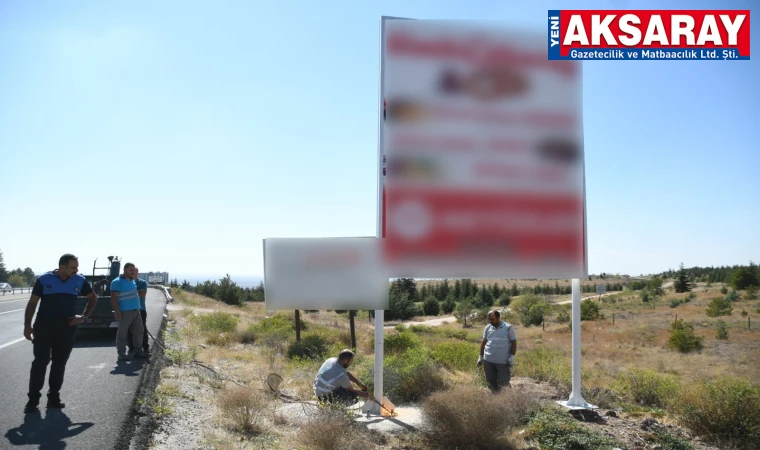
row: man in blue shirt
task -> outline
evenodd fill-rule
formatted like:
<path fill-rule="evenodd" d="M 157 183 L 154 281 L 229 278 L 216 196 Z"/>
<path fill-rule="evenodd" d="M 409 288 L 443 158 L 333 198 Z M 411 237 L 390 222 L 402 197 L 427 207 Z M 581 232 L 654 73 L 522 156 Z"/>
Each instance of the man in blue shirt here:
<path fill-rule="evenodd" d="M 28 396 L 29 400 L 25 408 L 25 413 L 37 412 L 48 364 L 52 361 L 49 379 L 49 386 L 47 408 L 64 408 L 65 404 L 61 402 L 60 393 L 64 379 L 65 367 L 72 350 L 77 325 L 84 322 L 96 307 L 97 297 L 87 280 L 78 273 L 78 258 L 71 254 L 65 254 L 59 260 L 59 269 L 41 275 L 35 282 L 25 313 L 24 334 L 26 339 L 32 341 L 34 357 L 31 368 Z M 77 315 L 75 309 L 78 296 L 86 296 L 88 300 L 86 308 L 82 315 Z M 39 307 L 34 325 L 31 324 L 39 301 Z"/>
<path fill-rule="evenodd" d="M 477 365 L 484 364 L 485 377 L 491 392 L 499 392 L 503 386 L 510 387 L 511 367 L 514 363 L 514 358 L 517 348 L 516 334 L 512 325 L 501 320 L 499 310 L 493 310 L 488 313 L 489 324 L 485 327 L 482 338 L 480 353 Z"/>
<path fill-rule="evenodd" d="M 124 273 L 111 282 L 111 302 L 116 318 L 119 322 L 116 343 L 119 361 L 126 361 L 138 357 L 148 357 L 142 352 L 132 352 L 127 355 L 127 336 L 132 333 L 132 346 L 135 350 L 142 347 L 142 338 L 144 331 L 140 313 L 141 306 L 136 284 L 134 280 L 135 276 L 135 265 L 127 262 L 124 267 Z"/>
<path fill-rule="evenodd" d="M 147 282 L 139 278 L 139 269 L 135 266 L 134 276 L 135 276 L 134 280 L 136 284 L 138 295 L 140 299 L 141 308 L 140 313 L 144 331 L 143 333 L 142 346 L 142 352 L 146 355 L 150 355 L 150 351 L 147 326 L 147 319 L 146 300 L 148 284 Z M 133 340 L 131 332 L 130 332 L 127 339 L 128 352 L 133 354 L 136 349 L 132 346 Z"/>

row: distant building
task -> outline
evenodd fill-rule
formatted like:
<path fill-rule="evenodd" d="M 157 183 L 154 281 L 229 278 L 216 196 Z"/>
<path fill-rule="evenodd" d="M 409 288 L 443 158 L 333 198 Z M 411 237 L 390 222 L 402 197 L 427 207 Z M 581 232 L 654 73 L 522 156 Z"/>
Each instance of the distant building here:
<path fill-rule="evenodd" d="M 140 272 L 138 277 L 146 281 L 150 284 L 169 284 L 169 276 L 168 272 Z"/>

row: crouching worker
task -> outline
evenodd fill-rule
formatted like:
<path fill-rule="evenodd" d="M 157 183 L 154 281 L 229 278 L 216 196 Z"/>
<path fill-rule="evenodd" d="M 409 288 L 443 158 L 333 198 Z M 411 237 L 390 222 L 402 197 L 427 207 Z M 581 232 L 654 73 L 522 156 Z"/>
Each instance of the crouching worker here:
<path fill-rule="evenodd" d="M 368 399 L 367 386 L 358 380 L 350 373 L 346 370 L 352 362 L 355 355 L 353 351 L 345 349 L 338 356 L 327 359 L 320 368 L 314 380 L 314 393 L 320 402 L 334 403 L 335 402 L 351 405 L 356 403 L 359 398 Z M 352 382 L 359 386 L 361 390 L 356 389 L 352 386 Z"/>

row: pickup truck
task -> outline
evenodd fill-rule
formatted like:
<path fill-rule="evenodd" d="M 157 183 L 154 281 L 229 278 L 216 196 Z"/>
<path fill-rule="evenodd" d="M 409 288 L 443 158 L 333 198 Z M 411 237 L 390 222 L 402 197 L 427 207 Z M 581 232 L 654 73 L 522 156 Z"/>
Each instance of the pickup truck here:
<path fill-rule="evenodd" d="M 119 328 L 111 305 L 110 290 L 111 281 L 119 276 L 121 263 L 117 257 L 108 256 L 110 267 L 96 268 L 97 258 L 94 262 L 92 275 L 85 275 L 86 279 L 91 285 L 98 298 L 96 306 L 87 321 L 79 325 L 77 329 L 111 329 L 115 331 Z M 87 302 L 87 298 L 81 295 L 77 301 L 76 311 L 80 312 L 85 310 Z M 109 273 L 98 275 L 94 272 L 98 269 L 107 269 Z"/>

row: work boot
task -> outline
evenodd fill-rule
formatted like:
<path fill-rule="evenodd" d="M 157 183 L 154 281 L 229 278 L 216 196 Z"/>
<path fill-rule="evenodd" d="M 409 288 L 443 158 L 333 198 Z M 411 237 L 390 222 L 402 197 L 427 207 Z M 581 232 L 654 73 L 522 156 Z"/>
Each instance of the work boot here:
<path fill-rule="evenodd" d="M 144 359 L 148 359 L 150 356 L 150 354 L 143 351 L 139 351 L 141 352 L 136 352 L 134 355 L 135 358 Z"/>
<path fill-rule="evenodd" d="M 56 399 L 49 399 L 46 405 L 47 409 L 61 409 L 65 408 L 65 403 L 61 402 L 60 398 Z"/>
<path fill-rule="evenodd" d="M 31 400 L 25 405 L 24 412 L 26 414 L 33 413 L 38 411 L 38 404 L 40 403 Z"/>
<path fill-rule="evenodd" d="M 134 355 L 131 353 L 128 354 L 122 353 L 118 355 L 118 361 L 128 361 L 132 360 Z"/>

